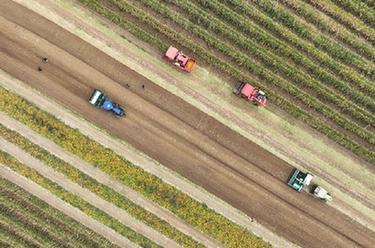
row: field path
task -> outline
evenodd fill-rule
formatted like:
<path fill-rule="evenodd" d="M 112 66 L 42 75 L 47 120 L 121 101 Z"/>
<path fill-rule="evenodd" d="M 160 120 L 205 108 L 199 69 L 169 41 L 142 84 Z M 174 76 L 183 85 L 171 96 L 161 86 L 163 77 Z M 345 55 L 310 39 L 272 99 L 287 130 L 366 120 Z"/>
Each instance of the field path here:
<path fill-rule="evenodd" d="M 113 189 L 136 204 L 159 217 L 167 222 L 172 226 L 201 243 L 207 247 L 222 247 L 222 245 L 218 242 L 198 231 L 180 219 L 168 210 L 147 199 L 140 194 L 136 192 L 119 181 L 111 177 L 99 169 L 84 161 L 72 154 L 66 151 L 51 141 L 38 134 L 26 126 L 8 116 L 2 112 L 0 112 L 0 120 L 3 125 L 19 133 L 34 143 L 42 147 L 79 170 L 93 178 L 100 183 L 105 185 Z"/>
<path fill-rule="evenodd" d="M 9 169 L 7 166 L 0 164 L 0 176 L 4 178 L 21 187 L 30 193 L 49 204 L 51 206 L 55 208 L 89 228 L 93 231 L 104 237 L 111 242 L 121 247 L 137 248 L 138 246 L 123 236 L 119 234 L 112 229 L 97 221 L 93 219 L 84 213 L 80 210 L 70 205 L 53 194 L 41 187 L 39 185 Z"/>
<path fill-rule="evenodd" d="M 68 191 L 69 191 L 78 196 L 92 205 L 105 212 L 136 232 L 143 235 L 158 244 L 164 247 L 169 247 L 173 248 L 180 247 L 176 242 L 168 238 L 146 225 L 135 219 L 125 211 L 104 200 L 90 191 L 79 186 L 78 184 L 74 183 L 64 176 L 41 162 L 11 143 L 0 137 L 0 146 L 3 151 L 13 156 L 26 165 L 36 170 L 43 176 L 58 184 Z"/>

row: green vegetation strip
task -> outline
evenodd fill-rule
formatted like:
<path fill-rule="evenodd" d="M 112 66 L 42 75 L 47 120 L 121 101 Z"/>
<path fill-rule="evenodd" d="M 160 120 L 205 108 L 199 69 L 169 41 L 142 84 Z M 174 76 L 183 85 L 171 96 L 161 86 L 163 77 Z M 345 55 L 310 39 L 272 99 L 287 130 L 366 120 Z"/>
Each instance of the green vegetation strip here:
<path fill-rule="evenodd" d="M 271 1 L 267 0 L 262 1 L 258 0 L 252 0 L 259 8 L 277 21 L 285 25 L 298 34 L 305 38 L 312 38 L 314 43 L 334 56 L 344 62 L 354 63 L 356 60 L 362 67 L 369 64 L 359 57 L 362 56 L 370 60 L 375 58 L 375 52 L 371 45 L 343 27 L 339 25 L 333 25 L 329 22 L 316 10 L 307 4 L 291 0 L 280 0 L 284 5 L 292 9 L 297 9 L 300 11 L 296 13 L 300 16 L 305 17 L 318 28 L 317 32 L 314 27 L 303 22 L 297 18 L 292 14 L 293 12 Z M 342 42 L 356 52 L 356 54 L 340 44 L 335 39 Z M 331 38 L 324 35 L 321 33 L 325 33 L 333 37 Z"/>
<path fill-rule="evenodd" d="M 354 15 L 358 18 L 360 19 L 368 25 L 373 28 L 375 28 L 375 7 L 371 8 L 365 3 L 360 0 L 332 0 L 335 4 L 339 6 L 348 12 Z"/>
<path fill-rule="evenodd" d="M 43 228 L 58 235 L 69 243 L 73 247 L 88 247 L 92 248 L 99 247 L 116 247 L 116 246 L 101 236 L 54 208 L 50 206 L 45 202 L 34 196 L 12 183 L 4 179 L 0 179 L 0 196 L 1 202 L 11 209 L 14 209 L 24 215 L 28 216 L 43 226 Z"/>
<path fill-rule="evenodd" d="M 265 13 L 261 12 L 256 8 L 243 1 L 231 0 L 221 0 L 222 3 L 236 13 L 236 17 L 241 15 L 241 19 L 236 19 L 227 12 L 215 10 L 220 6 L 212 5 L 212 1 L 206 2 L 203 0 L 197 0 L 200 4 L 204 4 L 213 11 L 220 13 L 223 17 L 233 21 L 237 28 L 247 30 L 246 26 L 253 21 L 266 30 L 296 49 L 304 53 L 322 67 L 328 69 L 343 80 L 350 82 L 350 84 L 370 96 L 375 97 L 375 89 L 372 82 L 352 68 L 339 63 L 340 59 L 334 59 L 338 56 L 343 56 L 339 49 L 328 44 L 322 39 L 315 39 L 319 36 L 314 31 L 307 28 L 297 28 L 294 26 L 299 26 L 299 22 L 290 16 L 290 12 L 282 13 L 273 5 L 269 5 L 263 10 Z M 375 77 L 375 68 L 372 69 L 366 65 L 362 69 L 362 73 L 367 76 L 371 77 L 371 75 Z M 350 63 L 355 69 L 358 63 Z M 306 11 L 298 8 L 302 15 Z M 279 23 L 275 21 L 280 14 Z M 294 7 L 298 3 L 292 1 Z M 349 59 L 353 59 L 349 56 L 346 56 Z M 321 24 L 326 24 L 323 20 Z M 306 13 L 305 15 L 311 16 Z"/>
<path fill-rule="evenodd" d="M 79 197 L 67 191 L 57 184 L 42 176 L 35 170 L 19 162 L 15 158 L 8 154 L 0 150 L 0 163 L 7 166 L 11 169 L 19 174 L 28 178 L 41 186 L 73 206 L 79 209 L 91 217 L 108 226 L 135 243 L 143 247 L 159 247 L 158 245 L 132 230 L 121 223 L 104 212 L 87 203 Z"/>
<path fill-rule="evenodd" d="M 1 88 L 0 89 L 0 110 L 5 112 L 9 115 L 25 124 L 42 135 L 52 140 L 65 149 L 91 164 L 95 165 L 108 174 L 144 195 L 149 199 L 168 209 L 186 222 L 229 247 L 270 247 L 268 244 L 245 229 L 227 219 L 210 209 L 204 204 L 194 200 L 187 195 L 179 191 L 175 188 L 165 183 L 160 179 L 146 172 L 110 150 L 83 135 L 77 130 L 70 128 L 54 117 L 44 112 L 27 102 L 23 99 Z M 7 104 L 10 102 L 14 104 Z"/>
<path fill-rule="evenodd" d="M 375 41 L 375 30 L 367 26 L 361 21 L 354 16 L 332 3 L 330 0 L 321 1 L 310 0 L 306 0 L 310 5 L 331 17 L 346 27 L 351 29 L 353 32 L 358 34 L 370 41 L 373 42 Z"/>
<path fill-rule="evenodd" d="M 96 194 L 107 201 L 112 203 L 118 207 L 123 209 L 135 218 L 145 223 L 154 229 L 160 232 L 185 247 L 204 247 L 202 245 L 188 236 L 182 233 L 165 221 L 160 219 L 155 215 L 145 210 L 141 207 L 135 204 L 120 194 L 109 187 L 98 182 L 70 165 L 64 161 L 53 155 L 44 149 L 33 143 L 16 132 L 8 129 L 0 124 L 0 136 L 15 144 L 19 147 L 55 170 L 63 174 L 74 182 Z"/>

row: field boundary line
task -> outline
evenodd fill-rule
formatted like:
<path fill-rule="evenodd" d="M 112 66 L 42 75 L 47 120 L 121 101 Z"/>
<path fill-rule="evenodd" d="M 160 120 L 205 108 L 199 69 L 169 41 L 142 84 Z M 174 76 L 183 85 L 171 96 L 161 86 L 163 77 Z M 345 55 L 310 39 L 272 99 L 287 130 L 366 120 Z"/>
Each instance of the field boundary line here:
<path fill-rule="evenodd" d="M 221 244 L 212 238 L 195 229 L 195 228 L 188 224 L 168 210 L 149 200 L 139 193 L 133 190 L 124 184 L 108 175 L 104 172 L 79 158 L 75 155 L 70 153 L 54 143 L 18 121 L 8 116 L 7 114 L 0 111 L 0 115 L 1 123 L 8 128 L 17 132 L 35 144 L 38 145 L 69 164 L 73 167 L 81 171 L 85 174 L 91 177 L 100 183 L 105 185 L 113 189 L 125 197 L 146 210 L 154 214 L 174 227 L 207 247 L 222 247 Z"/>
<path fill-rule="evenodd" d="M 85 201 L 108 214 L 136 232 L 164 247 L 176 248 L 177 247 L 182 247 L 174 241 L 137 220 L 131 216 L 127 212 L 104 200 L 95 194 L 88 190 L 71 181 L 62 174 L 57 172 L 42 162 L 36 159 L 15 145 L 0 137 L 0 147 L 5 152 L 16 158 L 27 166 L 35 170 L 43 176 L 56 183 L 68 191 L 76 195 Z"/>
<path fill-rule="evenodd" d="M 58 210 L 97 233 L 104 237 L 111 242 L 121 247 L 137 248 L 138 246 L 123 236 L 119 234 L 112 229 L 92 218 L 87 215 L 80 210 L 72 206 L 32 181 L 8 168 L 8 167 L 0 163 L 0 176 L 5 179 L 6 179 L 22 188 L 31 194 L 46 202 L 49 205 Z"/>

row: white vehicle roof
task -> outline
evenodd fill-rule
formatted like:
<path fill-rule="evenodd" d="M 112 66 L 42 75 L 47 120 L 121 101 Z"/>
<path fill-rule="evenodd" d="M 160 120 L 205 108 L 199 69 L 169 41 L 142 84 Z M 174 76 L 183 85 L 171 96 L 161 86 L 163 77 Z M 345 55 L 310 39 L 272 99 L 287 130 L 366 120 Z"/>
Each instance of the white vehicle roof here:
<path fill-rule="evenodd" d="M 99 97 L 102 93 L 100 91 L 96 90 L 94 94 L 89 101 L 92 105 L 96 105 L 95 104 Z"/>
<path fill-rule="evenodd" d="M 304 181 L 304 185 L 309 185 L 313 177 L 313 175 L 308 173 L 307 173 L 306 177 Z"/>

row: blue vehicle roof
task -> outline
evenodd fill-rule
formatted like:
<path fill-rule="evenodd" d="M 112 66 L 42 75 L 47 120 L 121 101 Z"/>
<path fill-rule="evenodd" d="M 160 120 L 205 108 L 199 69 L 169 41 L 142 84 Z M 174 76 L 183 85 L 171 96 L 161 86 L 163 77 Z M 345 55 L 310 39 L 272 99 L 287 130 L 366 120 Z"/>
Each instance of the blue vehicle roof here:
<path fill-rule="evenodd" d="M 102 106 L 102 108 L 109 111 L 113 109 L 113 104 L 110 100 L 106 99 L 108 100 L 105 100 Z"/>

